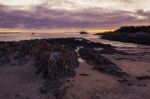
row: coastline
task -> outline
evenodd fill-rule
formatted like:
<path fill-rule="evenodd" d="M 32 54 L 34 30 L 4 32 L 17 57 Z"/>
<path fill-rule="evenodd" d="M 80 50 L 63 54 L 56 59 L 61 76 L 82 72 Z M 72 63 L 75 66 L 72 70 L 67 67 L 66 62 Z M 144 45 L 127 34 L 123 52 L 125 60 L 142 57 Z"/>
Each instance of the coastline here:
<path fill-rule="evenodd" d="M 118 48 L 112 46 L 108 44 L 102 44 L 98 42 L 94 42 L 81 38 L 50 38 L 52 39 L 30 40 L 21 41 L 13 42 L 0 42 L 0 64 L 1 62 L 0 71 L 1 77 L 0 81 L 1 85 L 0 93 L 0 98 L 5 99 L 14 98 L 18 98 L 22 99 L 26 98 L 37 99 L 44 99 L 48 98 L 53 99 L 97 99 L 101 98 L 106 99 L 111 99 L 111 97 L 122 99 L 124 98 L 149 99 L 149 85 L 149 79 L 150 73 L 149 64 L 150 54 L 149 47 L 143 48 Z M 55 56 L 56 63 L 52 61 Z M 142 80 L 138 80 L 139 76 L 143 78 Z M 93 85 L 90 84 L 93 83 Z"/>

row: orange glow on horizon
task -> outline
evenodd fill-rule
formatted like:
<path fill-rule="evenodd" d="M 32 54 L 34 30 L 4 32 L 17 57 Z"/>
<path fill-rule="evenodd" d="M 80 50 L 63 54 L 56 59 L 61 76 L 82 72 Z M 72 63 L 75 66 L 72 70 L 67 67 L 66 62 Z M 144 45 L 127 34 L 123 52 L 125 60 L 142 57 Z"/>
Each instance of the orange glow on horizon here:
<path fill-rule="evenodd" d="M 1 28 L 0 31 L 0 33 L 34 33 L 32 32 L 37 33 L 70 33 L 68 32 L 72 33 L 75 32 L 86 31 L 90 33 L 100 33 L 108 31 L 112 31 L 116 30 L 112 28 L 111 30 L 110 28 L 108 29 L 102 28 L 104 29 L 98 28 L 81 28 L 83 29 L 79 28 L 64 28 L 56 29 L 58 28 L 54 29 L 38 29 L 40 30 L 36 29 L 5 29 Z"/>

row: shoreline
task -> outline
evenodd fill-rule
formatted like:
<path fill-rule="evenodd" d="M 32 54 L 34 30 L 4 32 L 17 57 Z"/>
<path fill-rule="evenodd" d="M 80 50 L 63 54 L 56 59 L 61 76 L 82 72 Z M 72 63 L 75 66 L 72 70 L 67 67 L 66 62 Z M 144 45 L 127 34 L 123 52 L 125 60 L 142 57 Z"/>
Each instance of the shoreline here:
<path fill-rule="evenodd" d="M 150 44 L 150 33 L 125 33 L 114 32 L 110 33 L 104 34 L 102 36 L 102 39 L 104 39 L 112 41 L 116 41 L 130 43 L 138 44 L 145 45 L 149 46 Z"/>
<path fill-rule="evenodd" d="M 111 99 L 110 97 L 118 98 L 119 99 L 133 97 L 131 98 L 141 99 L 143 96 L 145 99 L 149 99 L 149 80 L 150 75 L 148 71 L 150 71 L 149 66 L 150 52 L 145 48 L 138 49 L 130 48 L 134 50 L 125 49 L 123 48 L 120 50 L 108 44 L 103 44 L 98 42 L 94 42 L 81 38 L 54 38 L 52 39 L 29 40 L 10 42 L 0 42 L 0 71 L 1 77 L 0 81 L 1 85 L 0 94 L 0 98 L 4 99 L 15 98 L 25 99 L 27 98 L 36 99 L 40 98 L 41 99 L 88 99 L 97 99 L 101 98 L 106 99 Z M 93 83 L 93 85 L 90 84 Z"/>

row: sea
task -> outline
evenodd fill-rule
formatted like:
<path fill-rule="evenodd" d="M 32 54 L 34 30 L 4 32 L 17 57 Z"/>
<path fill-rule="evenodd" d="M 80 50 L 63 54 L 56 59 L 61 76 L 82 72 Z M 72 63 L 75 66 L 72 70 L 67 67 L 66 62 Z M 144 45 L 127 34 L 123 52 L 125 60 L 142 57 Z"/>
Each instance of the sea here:
<path fill-rule="evenodd" d="M 91 34 L 87 34 L 73 33 L 34 33 L 36 34 L 28 33 L 0 33 L 0 41 L 16 41 L 27 40 L 42 39 L 58 38 L 71 38 L 73 37 L 78 38 L 82 38 L 87 39 L 94 42 L 99 42 L 105 44 L 109 44 L 115 47 L 136 47 L 139 45 L 131 43 L 127 43 L 115 41 L 105 40 L 100 37 L 102 36 L 99 36 Z"/>

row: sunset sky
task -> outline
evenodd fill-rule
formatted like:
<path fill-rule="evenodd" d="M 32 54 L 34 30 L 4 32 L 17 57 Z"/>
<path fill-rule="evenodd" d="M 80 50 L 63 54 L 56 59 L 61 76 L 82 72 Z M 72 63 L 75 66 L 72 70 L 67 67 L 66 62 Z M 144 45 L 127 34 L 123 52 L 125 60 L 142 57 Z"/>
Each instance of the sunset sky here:
<path fill-rule="evenodd" d="M 73 31 L 71 32 L 82 30 L 86 30 L 92 32 L 96 32 L 115 29 L 121 26 L 130 25 L 150 25 L 150 0 L 0 0 L 0 32 L 3 31 L 12 31 L 10 30 L 17 31 L 38 31 L 42 30 L 54 32 L 62 32 Z"/>

